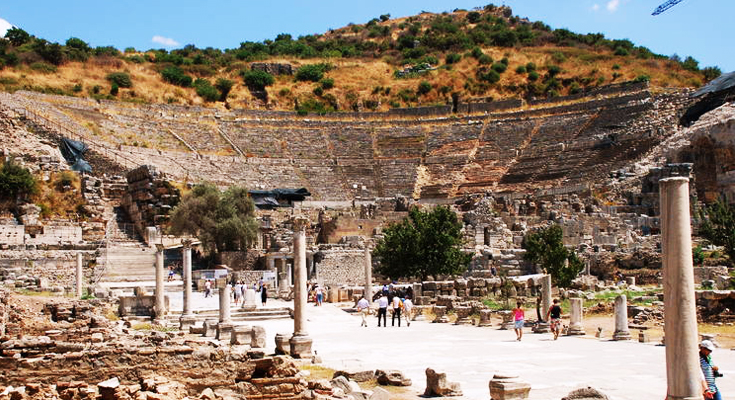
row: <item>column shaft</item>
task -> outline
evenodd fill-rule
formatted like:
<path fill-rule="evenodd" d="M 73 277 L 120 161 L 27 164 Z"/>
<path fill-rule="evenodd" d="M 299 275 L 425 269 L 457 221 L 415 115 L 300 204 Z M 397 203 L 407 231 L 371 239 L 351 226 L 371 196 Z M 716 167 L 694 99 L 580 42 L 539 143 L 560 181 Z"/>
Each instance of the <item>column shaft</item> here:
<path fill-rule="evenodd" d="M 159 320 L 164 317 L 166 312 L 165 307 L 165 299 L 164 278 L 165 274 L 164 269 L 164 250 L 162 245 L 156 244 L 157 249 L 156 256 L 155 275 L 156 279 L 155 300 L 155 318 Z"/>
<path fill-rule="evenodd" d="M 663 262 L 663 272 L 665 315 L 667 390 L 669 400 L 692 399 L 702 399 L 702 391 L 699 380 L 701 375 L 698 356 L 698 332 L 696 312 L 692 254 L 688 178 L 676 177 L 659 180 L 660 191 Z"/>
<path fill-rule="evenodd" d="M 190 243 L 184 243 L 182 258 L 183 262 L 183 311 L 182 316 L 193 316 L 191 305 L 192 297 L 192 257 Z"/>
<path fill-rule="evenodd" d="M 79 251 L 76 255 L 76 285 L 75 289 L 77 298 L 81 298 L 83 295 L 83 255 Z"/>
<path fill-rule="evenodd" d="M 305 311 L 307 303 L 306 257 L 305 229 L 302 227 L 294 232 L 294 239 L 293 243 L 294 255 L 295 283 L 294 284 L 294 336 L 307 335 L 305 321 L 306 323 Z"/>
<path fill-rule="evenodd" d="M 371 251 L 370 247 L 366 244 L 365 251 L 365 278 L 364 295 L 367 300 L 370 301 L 372 300 L 372 264 Z"/>

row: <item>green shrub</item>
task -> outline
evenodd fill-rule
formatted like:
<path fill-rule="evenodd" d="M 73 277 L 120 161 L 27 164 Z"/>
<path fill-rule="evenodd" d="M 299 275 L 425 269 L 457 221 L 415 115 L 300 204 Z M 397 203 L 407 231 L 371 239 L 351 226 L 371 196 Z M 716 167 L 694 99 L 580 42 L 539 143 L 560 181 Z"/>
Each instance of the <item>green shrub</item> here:
<path fill-rule="evenodd" d="M 706 67 L 701 70 L 701 71 L 706 81 L 710 81 L 718 77 L 722 74 L 722 71 L 717 67 Z"/>
<path fill-rule="evenodd" d="M 517 67 L 515 71 L 516 73 L 521 74 L 526 73 L 526 67 L 522 65 L 521 65 Z"/>
<path fill-rule="evenodd" d="M 323 95 L 323 89 L 321 86 L 317 86 L 313 89 L 312 93 L 317 96 L 320 97 Z"/>
<path fill-rule="evenodd" d="M 11 160 L 5 162 L 0 170 L 0 198 L 11 200 L 15 200 L 19 197 L 23 197 L 36 191 L 36 181 L 30 171 Z"/>
<path fill-rule="evenodd" d="M 650 82 L 650 78 L 651 79 L 649 75 L 641 74 L 643 75 L 638 75 L 634 80 L 634 82 Z"/>
<path fill-rule="evenodd" d="M 530 73 L 531 71 L 535 71 L 536 69 L 537 68 L 535 63 L 531 62 L 530 62 L 526 64 L 526 70 Z"/>
<path fill-rule="evenodd" d="M 193 79 L 191 76 L 185 74 L 179 67 L 173 66 L 169 66 L 162 70 L 161 74 L 164 80 L 165 81 L 181 87 L 191 87 Z"/>
<path fill-rule="evenodd" d="M 194 86 L 196 89 L 196 93 L 206 101 L 211 102 L 217 101 L 220 97 L 220 92 L 206 79 L 198 79 L 194 82 Z"/>
<path fill-rule="evenodd" d="M 460 54 L 454 53 L 450 53 L 446 55 L 445 60 L 446 64 L 453 64 L 459 62 L 461 59 L 462 58 Z"/>
<path fill-rule="evenodd" d="M 331 78 L 324 78 L 320 80 L 321 88 L 324 90 L 328 90 L 334 87 L 334 80 Z"/>
<path fill-rule="evenodd" d="M 539 75 L 538 72 L 534 71 L 530 71 L 528 74 L 528 79 L 533 82 L 539 79 Z"/>
<path fill-rule="evenodd" d="M 627 56 L 630 54 L 628 49 L 627 49 L 623 47 L 616 47 L 614 51 L 614 55 L 619 56 Z"/>
<path fill-rule="evenodd" d="M 547 72 L 550 77 L 554 77 L 560 73 L 561 72 L 561 68 L 559 66 L 555 65 L 551 65 L 547 66 Z"/>
<path fill-rule="evenodd" d="M 493 59 L 489 55 L 483 54 L 478 59 L 479 63 L 482 65 L 489 65 L 493 63 Z"/>
<path fill-rule="evenodd" d="M 129 74 L 125 72 L 116 72 L 112 73 L 109 73 L 106 77 L 107 80 L 118 85 L 120 87 L 125 88 L 129 88 L 133 87 L 131 78 Z"/>
<path fill-rule="evenodd" d="M 612 66 L 612 70 L 619 70 L 621 68 L 619 64 L 615 64 Z"/>
<path fill-rule="evenodd" d="M 581 92 L 582 90 L 578 83 L 577 82 L 573 82 L 570 86 L 570 90 L 569 93 L 572 94 L 576 94 Z"/>
<path fill-rule="evenodd" d="M 271 85 L 275 82 L 275 78 L 267 72 L 260 70 L 243 70 L 240 74 L 246 86 L 252 90 L 265 90 L 265 87 Z"/>
<path fill-rule="evenodd" d="M 114 96 L 118 96 L 117 95 L 119 91 L 119 87 L 117 83 L 113 82 L 112 82 L 110 91 L 110 95 Z"/>
<path fill-rule="evenodd" d="M 306 115 L 309 113 L 315 113 L 321 115 L 331 112 L 336 111 L 332 107 L 313 98 L 309 98 L 297 104 L 299 105 L 296 110 L 299 115 Z"/>
<path fill-rule="evenodd" d="M 74 93 L 78 93 L 82 91 L 83 89 L 83 85 L 78 83 L 73 86 L 72 90 Z"/>
<path fill-rule="evenodd" d="M 234 84 L 235 83 L 231 80 L 223 78 L 219 78 L 216 82 L 214 86 L 220 93 L 219 101 L 225 101 Z"/>
<path fill-rule="evenodd" d="M 471 52 L 471 56 L 476 59 L 478 59 L 484 55 L 483 51 L 478 47 L 474 47 Z"/>
<path fill-rule="evenodd" d="M 495 63 L 492 65 L 492 69 L 499 74 L 501 74 L 505 72 L 507 68 L 507 64 L 505 64 L 501 62 L 502 63 Z"/>
<path fill-rule="evenodd" d="M 417 94 L 420 95 L 424 95 L 430 92 L 432 88 L 431 84 L 427 81 L 421 81 L 418 86 L 417 89 Z"/>
<path fill-rule="evenodd" d="M 296 73 L 296 80 L 303 81 L 308 81 L 317 82 L 321 80 L 326 72 L 334 68 L 332 65 L 327 63 L 320 63 L 316 64 L 311 64 L 305 65 L 299 68 Z"/>
<path fill-rule="evenodd" d="M 480 22 L 481 18 L 481 14 L 479 12 L 474 11 L 467 13 L 466 17 L 468 22 L 474 24 Z"/>
<path fill-rule="evenodd" d="M 32 70 L 46 74 L 56 73 L 58 69 L 56 66 L 48 63 L 42 62 L 35 62 L 30 65 L 30 67 Z"/>
<path fill-rule="evenodd" d="M 559 51 L 557 51 L 553 53 L 551 57 L 554 62 L 559 63 L 563 63 L 567 59 L 565 55 L 561 52 Z"/>
<path fill-rule="evenodd" d="M 699 71 L 699 64 L 697 60 L 690 56 L 688 56 L 681 64 L 682 68 L 689 71 L 695 72 Z"/>
<path fill-rule="evenodd" d="M 500 76 L 498 72 L 497 73 L 494 69 L 490 69 L 485 71 L 481 70 L 477 72 L 477 78 L 481 81 L 487 82 L 492 84 L 497 82 L 500 80 Z"/>

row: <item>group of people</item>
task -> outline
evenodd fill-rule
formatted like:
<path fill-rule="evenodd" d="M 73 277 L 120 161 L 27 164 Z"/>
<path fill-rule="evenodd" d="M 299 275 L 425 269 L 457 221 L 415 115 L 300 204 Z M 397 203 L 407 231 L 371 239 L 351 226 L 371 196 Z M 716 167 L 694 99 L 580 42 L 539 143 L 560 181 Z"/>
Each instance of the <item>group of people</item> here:
<path fill-rule="evenodd" d="M 231 296 L 236 306 L 244 303 L 245 293 L 249 286 L 241 280 L 233 282 Z M 267 298 L 268 297 L 267 284 L 261 279 L 257 284 L 253 282 L 252 288 L 258 293 L 262 303 L 262 306 L 266 306 Z M 205 298 L 209 297 L 213 295 L 213 283 L 211 279 L 207 279 L 204 284 Z"/>
<path fill-rule="evenodd" d="M 396 320 L 398 321 L 398 326 L 401 327 L 401 316 L 405 317 L 407 326 L 409 326 L 413 316 L 412 290 L 403 291 L 401 290 L 392 290 L 392 288 L 385 285 L 382 290 L 373 297 L 373 301 L 378 304 L 377 320 L 378 318 L 378 327 L 382 326 L 387 327 L 387 316 L 389 308 L 392 314 L 391 326 L 395 326 Z M 370 313 L 370 305 L 367 299 L 363 296 L 357 303 L 357 310 L 362 316 L 361 326 L 368 327 L 367 318 Z"/>
<path fill-rule="evenodd" d="M 562 310 L 558 299 L 554 299 L 552 304 L 546 312 L 546 320 L 549 321 L 549 326 L 555 340 L 557 340 L 561 330 L 561 318 Z M 525 321 L 525 314 L 520 301 L 516 303 L 516 308 L 512 310 L 514 321 L 514 330 L 517 336 L 516 340 L 521 342 L 523 334 L 523 328 Z"/>

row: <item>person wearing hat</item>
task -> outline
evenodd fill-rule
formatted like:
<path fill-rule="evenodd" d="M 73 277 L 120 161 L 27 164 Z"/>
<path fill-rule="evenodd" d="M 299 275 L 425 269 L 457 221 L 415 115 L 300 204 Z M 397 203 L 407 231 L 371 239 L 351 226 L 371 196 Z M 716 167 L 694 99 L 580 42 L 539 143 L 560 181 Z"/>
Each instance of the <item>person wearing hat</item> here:
<path fill-rule="evenodd" d="M 703 340 L 699 346 L 700 365 L 707 385 L 704 395 L 705 399 L 721 400 L 722 396 L 715 383 L 715 378 L 722 376 L 719 372 L 718 367 L 711 364 L 711 354 L 715 348 L 714 344 L 709 340 Z"/>

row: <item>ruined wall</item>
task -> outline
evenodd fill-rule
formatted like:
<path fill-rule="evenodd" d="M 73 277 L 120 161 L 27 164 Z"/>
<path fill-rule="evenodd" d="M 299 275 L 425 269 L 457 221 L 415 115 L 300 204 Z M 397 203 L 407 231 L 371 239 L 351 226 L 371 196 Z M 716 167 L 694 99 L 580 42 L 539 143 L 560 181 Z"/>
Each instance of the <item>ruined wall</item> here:
<path fill-rule="evenodd" d="M 335 287 L 342 285 L 359 285 L 364 284 L 365 278 L 364 268 L 365 264 L 364 250 L 360 249 L 332 249 L 319 250 L 323 258 L 317 265 L 319 280 L 325 285 L 329 285 Z"/>
<path fill-rule="evenodd" d="M 76 264 L 76 254 L 80 251 L 74 250 L 56 250 L 50 251 L 34 250 L 4 251 L 0 259 L 0 281 L 6 286 L 36 290 L 46 290 L 60 293 L 73 292 L 75 286 Z M 91 282 L 94 275 L 94 268 L 89 266 L 89 262 L 95 258 L 94 251 L 89 250 L 84 251 L 83 264 L 84 282 Z"/>
<path fill-rule="evenodd" d="M 179 191 L 169 183 L 165 174 L 159 172 L 155 166 L 149 165 L 144 165 L 131 171 L 127 175 L 128 187 L 127 192 L 122 199 L 122 203 L 136 227 L 139 234 L 145 238 L 146 227 L 164 225 L 168 220 L 168 214 L 173 207 L 178 204 L 180 196 Z"/>
<path fill-rule="evenodd" d="M 699 199 L 708 202 L 714 201 L 724 194 L 730 202 L 735 201 L 735 103 L 729 103 L 704 115 L 690 128 L 692 145 L 690 157 L 694 163 L 694 170 L 697 175 L 696 190 Z"/>

